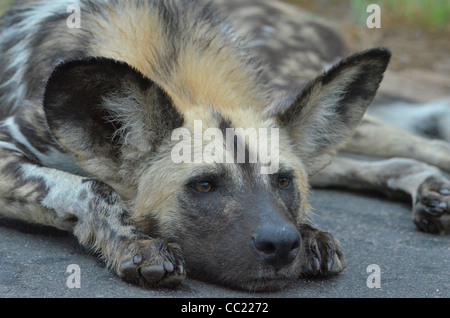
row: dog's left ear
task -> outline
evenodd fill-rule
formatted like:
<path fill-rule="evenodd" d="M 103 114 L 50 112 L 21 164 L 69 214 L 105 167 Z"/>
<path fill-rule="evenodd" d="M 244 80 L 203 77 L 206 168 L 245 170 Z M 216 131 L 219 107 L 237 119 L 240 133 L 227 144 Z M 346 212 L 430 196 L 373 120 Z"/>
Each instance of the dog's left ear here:
<path fill-rule="evenodd" d="M 49 129 L 60 145 L 76 157 L 80 166 L 89 174 L 103 181 L 116 177 L 126 155 L 142 153 L 150 154 L 161 143 L 170 139 L 172 131 L 183 124 L 184 118 L 173 103 L 168 93 L 160 86 L 131 66 L 123 62 L 107 58 L 95 57 L 78 60 L 68 61 L 57 66 L 47 82 L 43 102 L 45 114 Z"/>
<path fill-rule="evenodd" d="M 343 60 L 314 80 L 309 85 L 293 98 L 289 98 L 290 102 L 275 106 L 266 113 L 266 117 L 275 118 L 281 129 L 286 129 L 293 141 L 297 153 L 301 158 L 310 176 L 329 164 L 336 153 L 336 149 L 350 137 L 361 120 L 367 108 L 374 98 L 389 62 L 391 55 L 390 50 L 383 48 L 376 48 L 353 55 Z"/>

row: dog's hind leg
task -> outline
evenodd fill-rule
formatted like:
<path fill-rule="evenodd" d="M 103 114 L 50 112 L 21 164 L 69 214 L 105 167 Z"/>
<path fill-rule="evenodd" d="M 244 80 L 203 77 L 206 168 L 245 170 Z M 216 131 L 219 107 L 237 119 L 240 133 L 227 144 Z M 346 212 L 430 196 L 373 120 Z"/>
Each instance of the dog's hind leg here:
<path fill-rule="evenodd" d="M 361 190 L 373 190 L 390 195 L 399 194 L 407 195 L 412 199 L 413 209 L 413 220 L 418 229 L 429 233 L 444 234 L 450 231 L 450 181 L 443 176 L 439 169 L 427 164 L 413 159 L 397 158 L 375 161 L 368 161 L 337 157 L 330 165 L 312 177 L 311 184 L 315 187 L 331 187 Z"/>
<path fill-rule="evenodd" d="M 432 101 L 425 104 L 412 103 L 403 101 L 374 101 L 373 105 L 368 110 L 369 115 L 379 119 L 383 122 L 404 129 L 421 136 L 434 139 L 441 139 L 450 142 L 450 98 L 447 97 Z"/>
<path fill-rule="evenodd" d="M 438 167 L 443 170 L 450 172 L 450 143 L 442 140 L 432 140 L 417 136 L 405 130 L 381 122 L 369 116 L 365 116 L 353 136 L 341 151 L 351 153 L 372 157 L 389 158 L 394 158 L 398 157 L 415 159 Z"/>

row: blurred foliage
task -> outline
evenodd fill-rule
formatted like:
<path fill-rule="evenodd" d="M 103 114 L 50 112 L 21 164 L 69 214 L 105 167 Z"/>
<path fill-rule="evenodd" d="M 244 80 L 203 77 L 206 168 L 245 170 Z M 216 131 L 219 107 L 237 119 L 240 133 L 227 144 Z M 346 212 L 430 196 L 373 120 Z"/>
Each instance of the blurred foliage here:
<path fill-rule="evenodd" d="M 450 0 L 313 0 L 282 0 L 308 8 L 317 9 L 320 15 L 328 9 L 335 10 L 336 7 L 347 8 L 353 23 L 365 23 L 368 14 L 366 11 L 368 4 L 377 4 L 381 7 L 382 15 L 382 20 L 390 25 L 400 24 L 414 28 L 419 27 L 431 32 L 447 31 L 450 32 Z M 0 15 L 2 15 L 5 11 L 15 0 L 0 0 Z"/>
<path fill-rule="evenodd" d="M 450 15 L 450 0 L 314 0 L 281 0 L 298 6 L 310 12 L 315 16 L 319 16 L 336 28 L 343 37 L 351 51 L 359 51 L 370 47 L 383 46 L 389 47 L 394 53 L 391 61 L 390 68 L 396 70 L 418 68 L 440 73 L 445 77 L 450 74 Z M 368 4 L 376 4 L 380 6 L 381 14 L 381 28 L 369 29 L 366 24 L 367 19 L 373 12 L 367 12 Z"/>
<path fill-rule="evenodd" d="M 3 15 L 3 14 L 7 9 L 13 2 L 15 0 L 0 0 L 0 16 Z"/>
<path fill-rule="evenodd" d="M 354 22 L 362 22 L 359 17 L 364 17 L 364 13 L 368 5 L 372 3 L 379 5 L 389 18 L 394 19 L 399 23 L 402 23 L 407 26 L 424 28 L 432 32 L 440 31 L 448 27 L 450 20 L 450 1 L 446 0 L 380 0 L 376 1 L 372 0 L 351 0 L 351 9 L 354 20 Z"/>
<path fill-rule="evenodd" d="M 365 24 L 367 18 L 370 13 L 366 12 L 368 5 L 373 4 L 379 5 L 381 9 L 382 26 L 391 27 L 401 26 L 413 29 L 422 29 L 431 33 L 450 32 L 450 0 L 318 0 L 314 1 L 306 0 L 283 0 L 292 3 L 319 13 L 319 15 L 327 15 L 327 10 L 335 12 L 337 10 L 347 14 L 352 23 L 357 24 Z"/>
<path fill-rule="evenodd" d="M 388 46 L 395 53 L 391 63 L 391 69 L 399 69 L 413 67 L 428 69 L 443 73 L 447 76 L 450 72 L 450 40 L 450 0 L 281 0 L 301 7 L 308 11 L 314 16 L 323 18 L 338 30 L 350 48 L 355 51 L 377 46 Z M 366 11 L 369 4 L 379 4 L 381 11 L 381 29 L 368 29 L 365 22 L 371 13 Z M 15 0 L 0 0 L 0 14 L 1 16 Z"/>

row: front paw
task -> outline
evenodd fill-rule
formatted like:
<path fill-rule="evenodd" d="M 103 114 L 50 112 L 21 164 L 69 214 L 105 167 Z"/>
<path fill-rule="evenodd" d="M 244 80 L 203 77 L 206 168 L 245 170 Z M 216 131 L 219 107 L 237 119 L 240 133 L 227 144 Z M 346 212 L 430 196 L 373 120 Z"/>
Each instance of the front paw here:
<path fill-rule="evenodd" d="M 120 265 L 118 271 L 118 275 L 125 280 L 139 284 L 145 287 L 175 287 L 179 285 L 184 281 L 186 274 L 184 260 L 179 246 L 172 243 L 167 243 L 157 240 L 147 240 L 139 243 L 132 256 Z"/>
<path fill-rule="evenodd" d="M 305 262 L 301 272 L 307 276 L 327 276 L 337 274 L 344 270 L 346 266 L 343 254 L 340 248 L 339 242 L 329 233 L 313 230 L 304 236 L 305 252 Z"/>

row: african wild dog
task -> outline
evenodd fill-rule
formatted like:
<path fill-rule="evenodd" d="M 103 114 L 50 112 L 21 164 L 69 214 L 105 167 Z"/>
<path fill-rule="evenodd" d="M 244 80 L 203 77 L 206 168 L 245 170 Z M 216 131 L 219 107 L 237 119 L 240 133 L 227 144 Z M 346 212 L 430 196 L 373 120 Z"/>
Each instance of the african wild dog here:
<path fill-rule="evenodd" d="M 1 215 L 72 231 L 81 243 L 97 251 L 121 278 L 148 286 L 175 286 L 183 281 L 187 272 L 200 279 L 243 289 L 258 290 L 279 289 L 300 275 L 327 275 L 341 272 L 346 265 L 338 242 L 329 234 L 316 230 L 309 217 L 308 192 L 310 182 L 319 186 L 333 185 L 405 192 L 413 197 L 415 222 L 423 230 L 440 233 L 448 228 L 445 218 L 449 211 L 449 184 L 437 169 L 413 159 L 393 159 L 376 162 L 361 162 L 340 158 L 328 166 L 337 149 L 358 129 L 346 147 L 349 151 L 371 155 L 412 157 L 450 170 L 450 150 L 447 144 L 427 141 L 367 118 L 357 127 L 376 93 L 390 58 L 390 52 L 383 48 L 372 49 L 344 58 L 344 46 L 332 30 L 303 16 L 300 12 L 275 1 L 246 1 L 104 0 L 83 0 L 71 1 L 81 8 L 81 29 L 67 28 L 67 0 L 19 0 L 3 18 L 0 32 L 1 174 L 0 187 Z M 279 170 L 273 174 L 260 174 L 261 163 L 174 163 L 170 156 L 176 143 L 171 137 L 173 130 L 183 127 L 192 131 L 195 120 L 202 121 L 203 129 L 216 128 L 224 132 L 229 128 L 279 128 Z M 233 149 L 243 146 L 248 154 L 252 148 L 251 141 L 235 135 L 231 145 Z M 230 145 L 222 144 L 224 151 L 230 151 Z"/>

